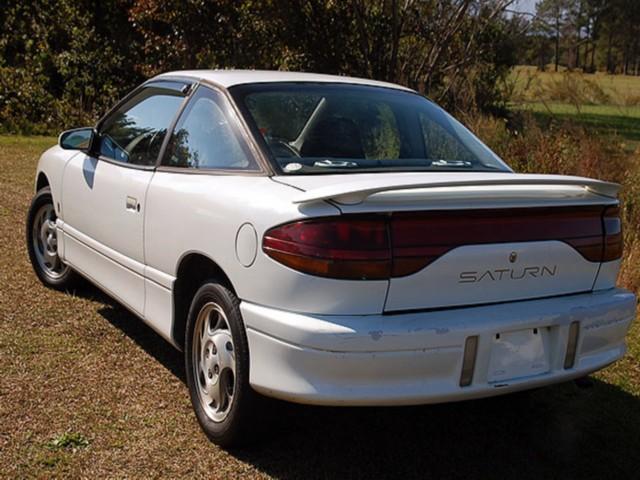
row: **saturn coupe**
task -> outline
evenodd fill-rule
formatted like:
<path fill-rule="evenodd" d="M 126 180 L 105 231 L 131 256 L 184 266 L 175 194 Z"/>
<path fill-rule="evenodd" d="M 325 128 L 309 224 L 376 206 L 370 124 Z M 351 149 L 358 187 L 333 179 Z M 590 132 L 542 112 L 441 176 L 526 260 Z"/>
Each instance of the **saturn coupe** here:
<path fill-rule="evenodd" d="M 593 179 L 554 175 L 518 174 L 453 117 L 419 93 L 399 85 L 341 76 L 265 71 L 175 71 L 152 78 L 127 95 L 93 127 L 65 131 L 37 165 L 34 196 L 27 219 L 26 242 L 35 273 L 49 287 L 71 291 L 83 278 L 97 285 L 184 354 L 187 385 L 198 422 L 211 441 L 227 447 L 248 441 L 267 419 L 259 412 L 266 397 L 314 405 L 377 406 L 428 404 L 499 395 L 583 377 L 620 359 L 625 353 L 625 336 L 635 315 L 635 295 L 615 286 L 623 244 L 617 185 Z"/>

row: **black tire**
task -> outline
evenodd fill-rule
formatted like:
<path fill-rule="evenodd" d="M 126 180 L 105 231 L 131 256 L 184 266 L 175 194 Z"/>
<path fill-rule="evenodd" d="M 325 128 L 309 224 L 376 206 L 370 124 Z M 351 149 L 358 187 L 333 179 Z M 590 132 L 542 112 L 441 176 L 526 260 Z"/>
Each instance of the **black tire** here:
<path fill-rule="evenodd" d="M 211 441 L 225 448 L 236 447 L 249 444 L 254 440 L 261 400 L 249 385 L 249 349 L 245 330 L 239 307 L 239 300 L 231 291 L 213 279 L 203 284 L 195 294 L 192 300 L 188 315 L 185 339 L 185 355 L 186 377 L 192 403 L 197 419 L 202 429 Z M 203 344 L 214 344 L 209 336 L 205 342 L 200 341 L 200 333 L 196 334 L 196 325 L 201 333 L 203 322 L 209 322 L 204 326 L 213 324 L 220 325 L 220 312 L 214 309 L 215 320 L 197 320 L 200 318 L 212 318 L 207 309 L 215 308 L 212 304 L 220 307 L 224 314 L 228 329 L 214 330 L 231 336 L 235 362 L 234 382 L 226 381 L 233 384 L 233 395 L 223 419 L 214 420 L 213 416 L 216 404 L 222 410 L 223 401 L 219 404 L 215 402 L 208 403 L 208 399 L 203 399 L 207 379 L 204 378 L 204 361 L 194 367 L 195 362 L 194 349 L 198 358 L 209 359 L 209 355 L 203 353 Z M 232 369 L 222 367 L 218 370 L 218 360 L 210 360 L 216 367 L 217 382 L 222 382 L 224 374 Z M 211 379 L 211 369 L 209 368 L 209 379 Z"/>
<path fill-rule="evenodd" d="M 58 258 L 59 265 L 59 269 L 47 268 L 43 261 L 42 253 L 36 251 L 38 239 L 36 237 L 37 233 L 35 232 L 36 222 L 40 221 L 40 217 L 46 209 L 50 212 L 49 218 L 55 221 L 56 215 L 50 188 L 46 187 L 37 192 L 33 199 L 28 212 L 26 224 L 26 241 L 29 258 L 35 273 L 40 281 L 46 286 L 57 290 L 68 291 L 74 290 L 80 284 L 80 278 L 78 274 L 72 270 L 70 266 L 64 265 Z"/>

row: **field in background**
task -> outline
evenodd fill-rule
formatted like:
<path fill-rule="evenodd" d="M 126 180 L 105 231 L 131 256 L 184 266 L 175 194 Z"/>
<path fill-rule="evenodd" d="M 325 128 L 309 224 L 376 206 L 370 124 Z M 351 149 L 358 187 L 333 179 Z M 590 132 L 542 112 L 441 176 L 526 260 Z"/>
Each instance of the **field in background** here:
<path fill-rule="evenodd" d="M 519 478 L 631 478 L 637 476 L 638 446 L 640 442 L 640 324 L 636 323 L 629 336 L 630 352 L 624 360 L 592 377 L 592 386 L 560 385 L 528 393 L 454 404 L 407 408 L 340 409 L 274 405 L 273 424 L 264 443 L 249 451 L 226 452 L 209 443 L 198 428 L 188 399 L 181 354 L 123 308 L 90 286 L 72 295 L 45 289 L 36 279 L 28 264 L 23 235 L 24 218 L 33 192 L 33 176 L 38 155 L 56 140 L 49 137 L 0 137 L 0 283 L 0 478 L 144 477 L 277 478 Z M 531 138 L 506 137 L 503 122 L 479 118 L 473 127 L 521 170 L 593 171 L 606 153 L 598 142 L 578 130 L 575 141 L 561 131 L 548 133 L 531 126 Z M 578 142 L 580 150 L 570 150 Z"/>
<path fill-rule="evenodd" d="M 514 69 L 510 78 L 509 87 L 510 106 L 514 109 L 532 112 L 541 123 L 568 120 L 612 137 L 622 144 L 627 151 L 634 151 L 640 147 L 640 77 L 620 75 L 608 75 L 603 73 L 587 74 L 565 71 L 557 72 L 540 72 L 534 67 L 521 66 Z"/>
<path fill-rule="evenodd" d="M 599 72 L 592 74 L 585 74 L 579 71 L 572 72 L 565 69 L 561 68 L 559 72 L 552 71 L 551 66 L 547 71 L 541 72 L 536 67 L 530 66 L 518 66 L 513 69 L 512 78 L 517 84 L 517 89 L 526 96 L 525 90 L 532 86 L 534 87 L 538 86 L 547 87 L 562 80 L 567 74 L 582 78 L 595 83 L 606 93 L 619 103 L 623 104 L 626 98 L 640 98 L 640 77 L 628 75 L 611 75 L 603 72 Z"/>

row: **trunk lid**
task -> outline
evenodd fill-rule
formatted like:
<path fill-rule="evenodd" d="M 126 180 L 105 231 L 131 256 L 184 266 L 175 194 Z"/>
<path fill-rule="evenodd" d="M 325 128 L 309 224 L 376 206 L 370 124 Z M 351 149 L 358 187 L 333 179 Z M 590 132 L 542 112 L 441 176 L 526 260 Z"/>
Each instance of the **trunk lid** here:
<path fill-rule="evenodd" d="M 385 310 L 389 311 L 444 307 L 510 301 L 591 291 L 599 269 L 603 245 L 602 206 L 559 207 L 506 208 L 482 210 L 456 210 L 420 213 L 406 212 L 391 215 L 391 226 L 395 276 L 390 281 Z"/>
<path fill-rule="evenodd" d="M 345 214 L 382 214 L 388 218 L 393 256 L 393 267 L 385 307 L 386 312 L 449 307 L 520 300 L 583 292 L 592 290 L 602 259 L 605 231 L 603 215 L 608 206 L 617 205 L 618 185 L 579 177 L 474 172 L 470 173 L 395 173 L 278 177 L 278 181 L 302 190 L 293 203 L 331 202 Z"/>

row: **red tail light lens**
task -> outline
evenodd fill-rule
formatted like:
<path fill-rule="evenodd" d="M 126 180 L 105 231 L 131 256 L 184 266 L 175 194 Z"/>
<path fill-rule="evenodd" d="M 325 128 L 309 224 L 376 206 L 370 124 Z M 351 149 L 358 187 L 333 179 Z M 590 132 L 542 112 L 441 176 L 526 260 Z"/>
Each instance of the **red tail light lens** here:
<path fill-rule="evenodd" d="M 389 279 L 391 272 L 391 254 L 385 218 L 342 217 L 301 221 L 276 227 L 266 232 L 263 242 L 263 249 L 271 257 L 283 264 L 298 271 L 324 277 L 343 279 L 364 280 Z"/>
<path fill-rule="evenodd" d="M 604 262 L 616 260 L 622 257 L 623 249 L 622 222 L 621 223 L 619 206 L 607 208 L 603 215 L 604 241 L 604 246 L 602 260 Z"/>
<path fill-rule="evenodd" d="M 266 232 L 263 241 L 263 249 L 268 256 L 297 271 L 328 278 L 359 280 L 375 280 L 406 276 L 418 272 L 452 249 L 465 245 L 556 240 L 569 244 L 587 260 L 592 262 L 611 261 L 622 256 L 622 234 L 618 207 L 582 207 L 566 207 L 395 213 L 391 216 L 373 215 L 348 215 L 300 221 L 276 227 Z"/>
<path fill-rule="evenodd" d="M 410 275 L 421 270 L 454 247 L 451 243 L 451 239 L 457 233 L 463 233 L 450 231 L 443 235 L 442 225 L 438 225 L 438 217 L 428 214 L 399 214 L 393 221 L 391 225 L 391 232 L 393 248 L 393 256 L 394 260 L 392 273 L 394 277 L 400 277 Z M 461 229 L 462 224 L 458 223 L 457 229 Z M 449 236 L 448 240 L 442 236 Z"/>
<path fill-rule="evenodd" d="M 397 277 L 413 274 L 422 269 L 450 250 L 464 245 L 515 242 L 558 240 L 568 243 L 589 261 L 600 262 L 602 254 L 602 207 L 558 207 L 491 210 L 421 212 L 401 213 L 394 215 L 391 222 L 391 240 L 393 247 L 393 276 Z"/>

